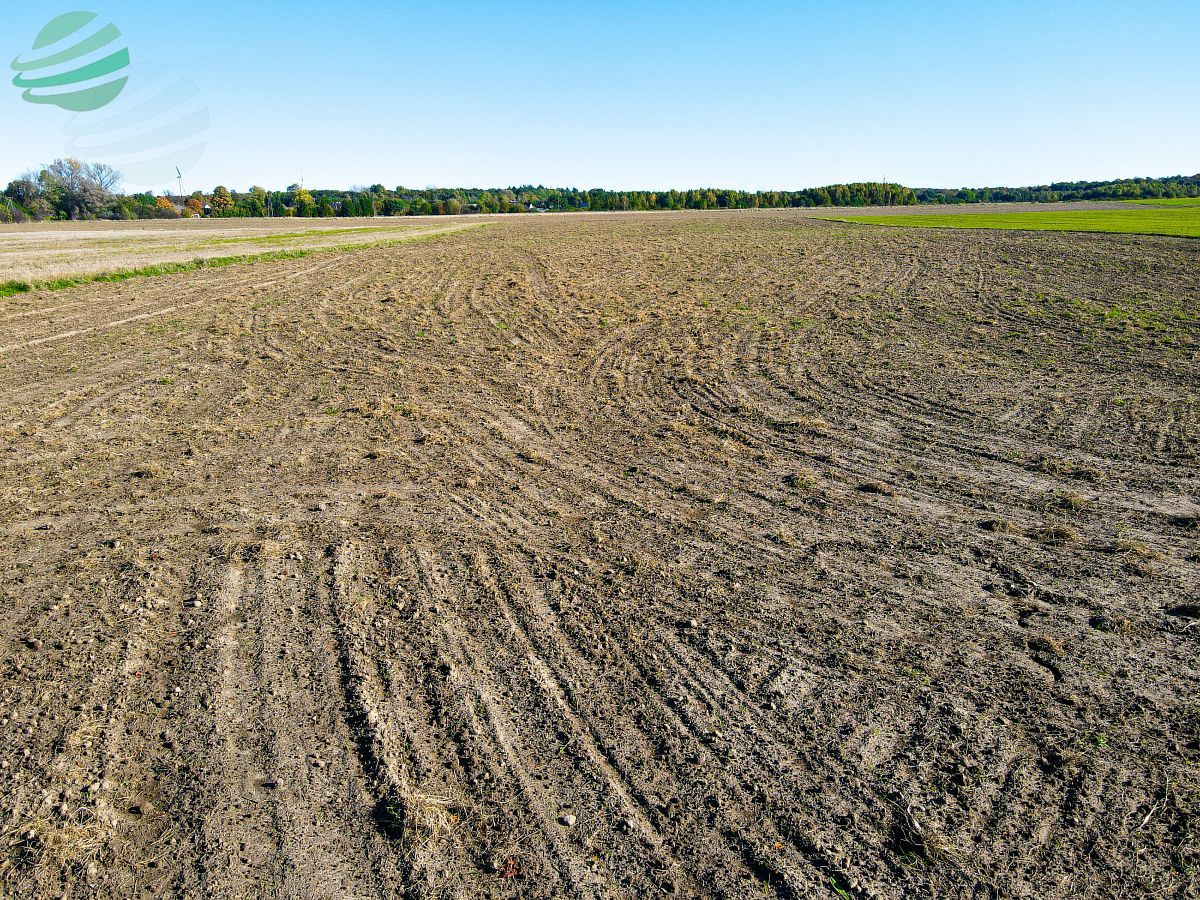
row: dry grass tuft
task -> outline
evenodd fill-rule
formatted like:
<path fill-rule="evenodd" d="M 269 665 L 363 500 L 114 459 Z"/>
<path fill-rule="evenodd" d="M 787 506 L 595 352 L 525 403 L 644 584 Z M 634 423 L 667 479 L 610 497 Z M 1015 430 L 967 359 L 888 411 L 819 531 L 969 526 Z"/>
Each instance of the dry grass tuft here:
<path fill-rule="evenodd" d="M 1114 544 L 1114 548 L 1118 552 L 1148 560 L 1157 561 L 1163 559 L 1163 553 L 1153 549 L 1143 542 L 1120 534 Z"/>
<path fill-rule="evenodd" d="M 809 434 L 819 436 L 827 436 L 830 428 L 828 421 L 819 416 L 800 416 L 795 418 L 783 420 L 779 419 L 769 419 L 768 424 L 773 430 L 783 433 L 793 432 Z"/>
<path fill-rule="evenodd" d="M 897 807 L 899 814 L 894 830 L 894 842 L 902 852 L 920 857 L 929 862 L 954 856 L 954 846 L 948 839 L 939 833 L 931 826 L 920 821 L 916 812 L 910 803 L 902 807 Z"/>
<path fill-rule="evenodd" d="M 517 455 L 522 460 L 528 463 L 536 465 L 545 465 L 550 461 L 542 452 L 534 448 L 526 448 L 519 451 Z"/>
<path fill-rule="evenodd" d="M 991 519 L 980 522 L 979 528 L 996 533 L 1011 534 L 1018 534 L 1022 531 L 1020 527 L 1009 521 L 1004 519 Z"/>
<path fill-rule="evenodd" d="M 1072 477 L 1093 483 L 1099 483 L 1107 480 L 1107 473 L 1097 467 L 1084 465 L 1074 468 L 1070 473 Z"/>
<path fill-rule="evenodd" d="M 1106 480 L 1107 474 L 1101 469 L 1091 464 L 1081 464 L 1069 459 L 1041 456 L 1032 460 L 1032 466 L 1035 470 L 1051 475 L 1068 477 L 1093 483 L 1098 483 Z"/>
<path fill-rule="evenodd" d="M 818 477 L 815 471 L 809 468 L 801 468 L 785 476 L 783 480 L 786 486 L 794 490 L 807 492 L 815 489 L 819 485 Z"/>
<path fill-rule="evenodd" d="M 773 539 L 780 545 L 790 547 L 795 545 L 796 541 L 796 537 L 794 531 L 789 527 L 785 525 L 781 525 L 776 532 Z"/>
<path fill-rule="evenodd" d="M 870 481 L 859 485 L 858 490 L 863 493 L 873 494 L 891 497 L 895 495 L 894 489 L 890 486 L 880 481 Z"/>
<path fill-rule="evenodd" d="M 1050 495 L 1047 499 L 1047 506 L 1073 512 L 1078 512 L 1087 508 L 1092 504 L 1078 492 L 1070 491 Z"/>
<path fill-rule="evenodd" d="M 1031 638 L 1026 642 L 1029 649 L 1034 651 L 1048 653 L 1055 656 L 1061 656 L 1065 654 L 1066 646 L 1064 641 L 1051 635 L 1044 635 Z"/>
<path fill-rule="evenodd" d="M 1074 529 L 1062 523 L 1047 523 L 1030 530 L 1027 534 L 1035 540 L 1046 545 L 1060 547 L 1078 542 L 1078 536 Z"/>
<path fill-rule="evenodd" d="M 404 798 L 406 819 L 413 831 L 423 840 L 435 840 L 449 835 L 459 820 L 459 816 L 452 811 L 458 806 L 452 797 L 444 795 L 435 795 L 414 791 Z"/>
<path fill-rule="evenodd" d="M 243 556 L 246 561 L 261 561 L 276 560 L 282 558 L 285 548 L 281 542 L 267 539 L 249 544 L 244 547 Z"/>
<path fill-rule="evenodd" d="M 1089 625 L 1097 630 L 1122 635 L 1130 635 L 1136 627 L 1133 621 L 1126 617 L 1114 618 L 1107 615 L 1096 615 L 1089 618 Z"/>
<path fill-rule="evenodd" d="M 1120 566 L 1124 572 L 1138 577 L 1145 578 L 1153 576 L 1155 572 L 1153 565 L 1149 561 L 1134 558 L 1130 558 Z"/>
<path fill-rule="evenodd" d="M 0 830 L 0 884 L 20 881 L 35 884 L 73 870 L 84 870 L 99 860 L 104 846 L 103 829 L 88 811 L 80 811 L 74 819 L 54 820 L 44 816 L 38 816 Z"/>
<path fill-rule="evenodd" d="M 128 476 L 132 479 L 157 479 L 167 476 L 167 470 L 163 465 L 156 463 L 148 463 L 131 471 Z"/>
<path fill-rule="evenodd" d="M 375 818 L 378 826 L 389 837 L 419 846 L 423 846 L 449 836 L 461 819 L 456 811 L 463 806 L 459 799 L 447 794 L 434 794 L 412 789 L 386 798 L 376 805 Z"/>

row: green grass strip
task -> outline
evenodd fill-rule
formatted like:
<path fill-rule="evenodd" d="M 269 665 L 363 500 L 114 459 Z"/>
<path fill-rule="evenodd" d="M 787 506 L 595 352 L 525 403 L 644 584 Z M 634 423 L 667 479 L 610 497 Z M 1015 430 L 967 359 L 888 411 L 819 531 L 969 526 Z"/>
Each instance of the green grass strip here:
<path fill-rule="evenodd" d="M 0 298 L 41 290 L 58 291 L 95 283 L 115 283 L 137 278 L 161 276 L 195 271 L 302 258 L 318 255 L 332 254 L 387 247 L 436 239 L 464 230 L 486 226 L 491 223 L 481 222 L 398 239 L 331 246 L 274 251 L 258 254 L 204 258 L 183 262 L 168 262 L 130 269 L 88 275 L 72 276 L 44 281 L 14 280 L 0 283 Z"/>
<path fill-rule="evenodd" d="M 236 237 L 211 239 L 197 246 L 216 246 L 247 243 L 282 243 L 311 237 L 330 236 L 365 233 L 394 233 L 408 229 L 401 227 L 390 228 L 367 226 L 325 229 L 311 229 L 302 231 L 270 233 L 257 236 L 252 235 Z"/>
<path fill-rule="evenodd" d="M 1181 206 L 1169 208 L 1130 207 L 1126 209 L 1043 211 L 1025 212 L 992 212 L 910 215 L 864 215 L 821 217 L 833 221 L 895 227 L 1013 230 L 1080 232 L 1157 235 L 1175 237 L 1200 238 L 1200 207 Z"/>

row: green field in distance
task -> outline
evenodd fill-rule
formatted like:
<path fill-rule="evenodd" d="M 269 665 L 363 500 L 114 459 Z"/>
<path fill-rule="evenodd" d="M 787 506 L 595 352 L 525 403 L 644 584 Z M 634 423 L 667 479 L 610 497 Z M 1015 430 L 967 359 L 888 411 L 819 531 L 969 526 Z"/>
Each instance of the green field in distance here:
<path fill-rule="evenodd" d="M 1200 238 L 1200 201 L 1191 200 L 1177 203 L 1165 208 L 1139 204 L 1120 209 L 1004 212 L 895 215 L 858 214 L 849 216 L 823 217 L 835 221 L 895 227 L 1068 231 L 1142 234 Z M 1146 201 L 1161 205 L 1166 201 Z"/>
<path fill-rule="evenodd" d="M 1179 198 L 1140 199 L 1120 201 L 1124 203 L 1145 206 L 1192 207 L 1200 207 L 1200 197 L 1187 197 Z"/>

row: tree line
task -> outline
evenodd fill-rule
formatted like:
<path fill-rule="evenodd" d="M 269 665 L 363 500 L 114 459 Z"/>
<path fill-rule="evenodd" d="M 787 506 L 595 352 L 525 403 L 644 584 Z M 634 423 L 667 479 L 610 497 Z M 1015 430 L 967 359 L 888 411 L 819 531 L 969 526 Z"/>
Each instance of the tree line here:
<path fill-rule="evenodd" d="M 1141 178 L 1086 182 L 1058 182 L 1047 185 L 1014 188 L 1002 187 L 944 189 L 924 188 L 915 190 L 917 202 L 923 204 L 948 204 L 1038 202 L 1048 203 L 1093 200 L 1159 199 L 1200 197 L 1200 174 L 1190 176 L 1175 176 L 1157 179 Z"/>
<path fill-rule="evenodd" d="M 255 186 L 242 193 L 219 184 L 208 194 L 198 191 L 186 196 L 119 193 L 121 174 L 107 165 L 60 158 L 9 183 L 0 200 L 0 221 L 58 219 L 130 219 L 200 217 L 352 217 L 481 214 L 536 212 L 685 210 L 860 206 L 1122 199 L 1147 199 L 1200 196 L 1200 175 L 1101 182 L 1066 182 L 1037 187 L 1007 188 L 914 189 L 886 182 L 839 184 L 792 191 L 745 191 L 715 188 L 653 191 L 619 191 L 529 186 L 484 189 L 388 188 L 378 184 L 342 190 L 310 190 L 295 184 L 280 192 Z"/>
<path fill-rule="evenodd" d="M 0 204 L 0 221 L 56 219 L 116 219 L 201 217 L 357 217 L 423 215 L 490 214 L 534 212 L 743 209 L 832 206 L 908 205 L 918 202 L 913 191 L 901 185 L 882 183 L 841 184 L 795 191 L 745 191 L 717 188 L 655 191 L 623 191 L 567 189 L 528 185 L 504 188 L 390 189 L 379 184 L 343 190 L 310 190 L 295 184 L 282 191 L 270 191 L 257 185 L 242 193 L 219 184 L 210 193 L 194 192 L 188 195 L 117 194 L 121 174 L 107 166 L 63 158 L 10 182 Z"/>

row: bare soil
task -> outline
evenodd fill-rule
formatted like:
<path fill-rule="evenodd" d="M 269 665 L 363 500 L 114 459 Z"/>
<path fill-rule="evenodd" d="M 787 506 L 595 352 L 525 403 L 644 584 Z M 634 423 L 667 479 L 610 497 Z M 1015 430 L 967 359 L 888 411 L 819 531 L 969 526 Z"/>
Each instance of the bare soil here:
<path fill-rule="evenodd" d="M 27 295 L 0 306 L 0 604 L 0 897 L 375 897 L 1186 898 L 1200 893 L 1200 471 L 1200 243 L 1158 237 L 874 229 L 779 213 L 517 217 L 421 243 Z"/>

